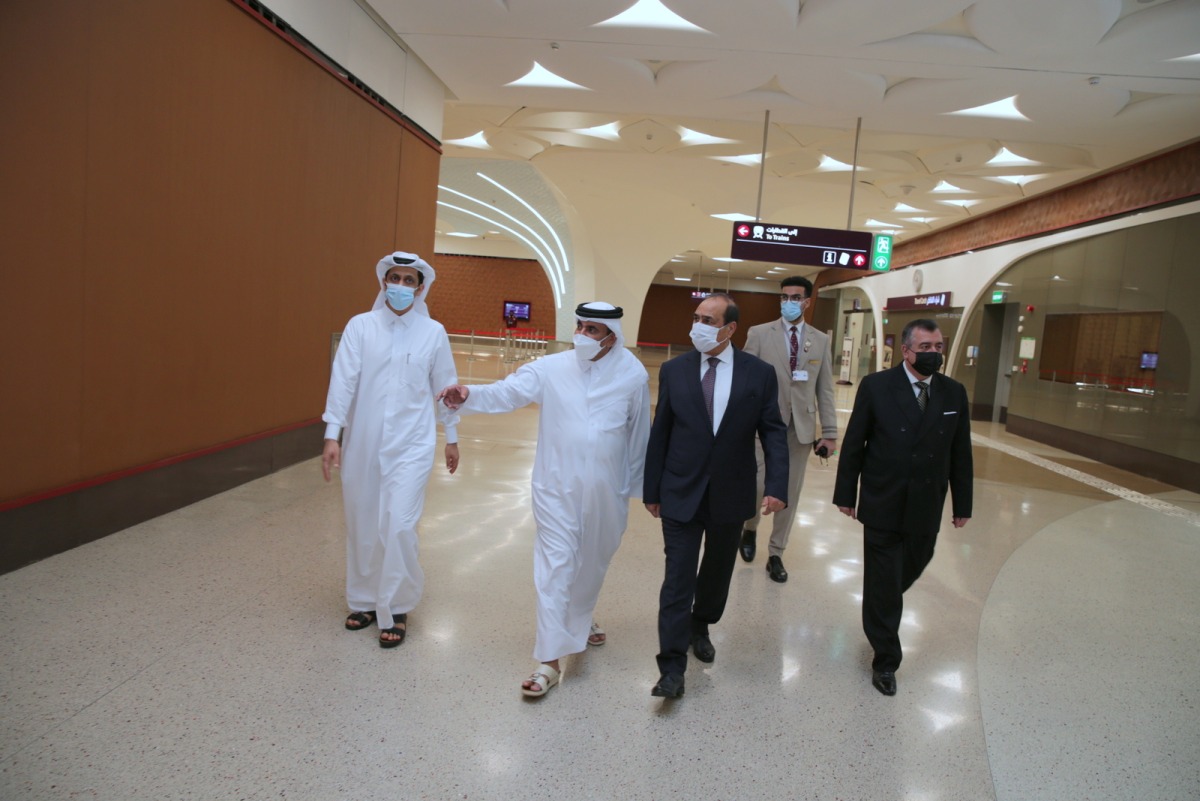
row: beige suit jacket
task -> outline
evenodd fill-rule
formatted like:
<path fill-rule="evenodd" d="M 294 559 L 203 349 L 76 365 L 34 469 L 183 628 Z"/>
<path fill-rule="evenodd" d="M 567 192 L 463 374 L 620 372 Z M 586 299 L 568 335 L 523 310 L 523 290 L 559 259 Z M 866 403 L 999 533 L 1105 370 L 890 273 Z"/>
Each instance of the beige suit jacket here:
<path fill-rule="evenodd" d="M 794 427 L 799 443 L 810 443 L 822 438 L 837 439 L 837 430 L 830 344 L 828 335 L 806 324 L 799 331 L 799 350 L 797 358 L 797 370 L 808 370 L 808 381 L 793 381 L 789 369 L 789 349 L 784 319 L 779 319 L 749 328 L 745 351 L 765 361 L 774 367 L 779 385 L 779 401 L 780 413 L 785 422 Z"/>

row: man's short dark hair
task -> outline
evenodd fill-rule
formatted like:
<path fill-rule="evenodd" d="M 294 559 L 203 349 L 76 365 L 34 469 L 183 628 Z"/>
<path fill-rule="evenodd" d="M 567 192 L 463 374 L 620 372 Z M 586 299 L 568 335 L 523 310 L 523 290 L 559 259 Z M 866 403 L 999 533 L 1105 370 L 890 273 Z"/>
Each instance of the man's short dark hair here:
<path fill-rule="evenodd" d="M 735 300 L 730 294 L 723 292 L 714 292 L 709 295 L 710 298 L 720 298 L 724 300 L 726 304 L 723 314 L 723 320 L 726 325 L 730 323 L 737 322 L 739 318 L 739 311 Z"/>
<path fill-rule="evenodd" d="M 813 285 L 810 280 L 802 276 L 789 276 L 781 281 L 780 285 L 781 289 L 788 287 L 801 287 L 805 289 L 806 294 L 805 298 L 811 298 L 813 294 Z"/>
<path fill-rule="evenodd" d="M 909 322 L 904 328 L 902 332 L 902 344 L 911 348 L 912 342 L 912 332 L 918 328 L 932 334 L 940 330 L 938 325 L 934 320 L 926 318 L 921 318 Z"/>

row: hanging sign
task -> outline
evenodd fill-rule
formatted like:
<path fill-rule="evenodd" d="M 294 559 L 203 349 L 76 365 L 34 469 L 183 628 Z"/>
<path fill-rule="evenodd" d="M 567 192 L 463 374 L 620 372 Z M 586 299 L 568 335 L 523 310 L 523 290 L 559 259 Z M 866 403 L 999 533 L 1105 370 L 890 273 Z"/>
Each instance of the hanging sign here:
<path fill-rule="evenodd" d="M 889 271 L 892 253 L 893 236 L 889 234 L 878 234 L 874 236 L 874 245 L 871 260 L 871 270 L 880 272 Z"/>
<path fill-rule="evenodd" d="M 826 229 L 748 221 L 734 222 L 730 256 L 737 259 L 825 267 L 836 267 L 869 270 L 873 239 L 872 233 L 839 229 Z"/>
<path fill-rule="evenodd" d="M 888 312 L 916 310 L 921 310 L 931 308 L 949 308 L 951 304 L 951 292 L 917 295 L 888 298 L 886 307 Z"/>

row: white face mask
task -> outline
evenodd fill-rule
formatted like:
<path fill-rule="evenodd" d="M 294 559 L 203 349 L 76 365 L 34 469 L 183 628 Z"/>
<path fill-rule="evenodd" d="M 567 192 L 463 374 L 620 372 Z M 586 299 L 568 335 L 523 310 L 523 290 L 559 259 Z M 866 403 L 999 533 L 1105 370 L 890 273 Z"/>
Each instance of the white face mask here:
<path fill-rule="evenodd" d="M 712 326 L 699 322 L 695 322 L 692 327 L 690 334 L 691 341 L 696 349 L 702 353 L 707 353 L 715 349 L 721 344 L 718 340 L 718 336 L 720 328 Z"/>
<path fill-rule="evenodd" d="M 602 340 L 598 341 L 578 332 L 573 338 L 575 355 L 580 362 L 590 362 L 598 356 L 603 347 Z"/>

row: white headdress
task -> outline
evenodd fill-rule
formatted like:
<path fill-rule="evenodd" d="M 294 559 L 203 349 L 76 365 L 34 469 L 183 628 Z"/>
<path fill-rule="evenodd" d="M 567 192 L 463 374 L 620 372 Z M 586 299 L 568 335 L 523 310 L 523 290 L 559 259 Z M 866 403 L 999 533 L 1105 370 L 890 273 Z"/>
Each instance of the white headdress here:
<path fill-rule="evenodd" d="M 594 301 L 580 304 L 576 307 L 575 314 L 577 320 L 595 322 L 607 326 L 616 336 L 615 348 L 623 348 L 625 341 L 621 327 L 620 320 L 623 316 L 623 309 L 603 301 Z"/>
<path fill-rule="evenodd" d="M 426 305 L 426 301 L 433 283 L 436 279 L 436 274 L 433 268 L 425 261 L 415 254 L 397 251 L 381 259 L 376 266 L 377 277 L 380 287 L 380 291 L 371 310 L 377 310 L 385 307 L 386 301 L 386 295 L 384 281 L 389 270 L 395 267 L 410 267 L 415 269 L 422 275 L 422 291 L 416 297 L 413 304 L 413 310 L 428 317 L 429 313 Z"/>

